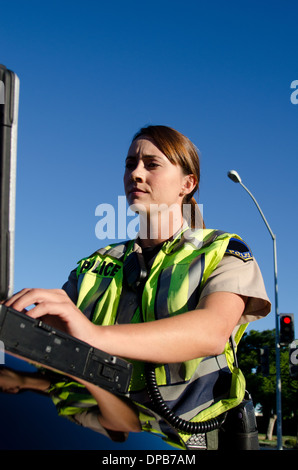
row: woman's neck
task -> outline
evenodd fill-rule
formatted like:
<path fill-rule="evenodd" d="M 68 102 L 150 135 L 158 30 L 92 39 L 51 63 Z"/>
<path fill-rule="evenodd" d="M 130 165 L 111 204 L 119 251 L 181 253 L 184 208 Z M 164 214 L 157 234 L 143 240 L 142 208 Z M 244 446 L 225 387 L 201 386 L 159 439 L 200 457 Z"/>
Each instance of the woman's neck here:
<path fill-rule="evenodd" d="M 183 218 L 181 212 L 177 213 L 171 210 L 165 210 L 147 214 L 140 214 L 140 227 L 139 236 L 140 244 L 142 248 L 153 247 L 160 244 L 165 241 L 171 238 L 182 227 L 183 223 Z"/>

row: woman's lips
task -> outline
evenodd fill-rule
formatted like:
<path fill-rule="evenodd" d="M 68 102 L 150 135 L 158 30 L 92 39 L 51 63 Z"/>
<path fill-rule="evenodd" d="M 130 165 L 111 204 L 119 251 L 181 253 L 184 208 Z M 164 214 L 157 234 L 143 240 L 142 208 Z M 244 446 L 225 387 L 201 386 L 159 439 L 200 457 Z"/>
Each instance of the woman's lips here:
<path fill-rule="evenodd" d="M 133 194 L 144 193 L 147 192 L 139 188 L 132 188 L 129 192 L 129 194 Z"/>

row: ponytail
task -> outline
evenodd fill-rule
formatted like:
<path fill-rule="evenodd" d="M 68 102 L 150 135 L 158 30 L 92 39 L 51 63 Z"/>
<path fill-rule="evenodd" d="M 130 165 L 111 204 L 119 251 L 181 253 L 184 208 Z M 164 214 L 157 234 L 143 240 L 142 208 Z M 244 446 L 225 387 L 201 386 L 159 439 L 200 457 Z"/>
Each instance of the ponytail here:
<path fill-rule="evenodd" d="M 191 207 L 191 228 L 197 228 L 199 229 L 206 228 L 204 221 L 203 216 L 201 212 L 200 208 L 197 202 L 193 196 L 190 201 Z"/>
<path fill-rule="evenodd" d="M 190 200 L 186 200 L 182 207 L 183 207 L 183 215 L 190 228 L 195 229 L 199 229 L 206 228 L 200 208 L 195 198 L 192 196 Z"/>

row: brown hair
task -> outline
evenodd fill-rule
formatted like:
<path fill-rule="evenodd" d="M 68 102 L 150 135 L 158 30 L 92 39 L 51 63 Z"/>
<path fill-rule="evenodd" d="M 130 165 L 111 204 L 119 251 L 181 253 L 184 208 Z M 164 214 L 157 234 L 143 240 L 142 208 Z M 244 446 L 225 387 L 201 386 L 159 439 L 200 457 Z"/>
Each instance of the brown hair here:
<path fill-rule="evenodd" d="M 149 126 L 141 128 L 134 136 L 132 140 L 133 141 L 142 136 L 152 139 L 157 147 L 168 159 L 172 164 L 181 166 L 185 174 L 193 174 L 196 179 L 196 185 L 194 189 L 190 194 L 186 195 L 183 203 L 191 203 L 191 228 L 200 228 L 205 227 L 198 205 L 194 197 L 195 192 L 199 190 L 200 174 L 200 162 L 197 148 L 188 138 L 178 131 L 170 127 L 161 125 L 149 125 Z"/>

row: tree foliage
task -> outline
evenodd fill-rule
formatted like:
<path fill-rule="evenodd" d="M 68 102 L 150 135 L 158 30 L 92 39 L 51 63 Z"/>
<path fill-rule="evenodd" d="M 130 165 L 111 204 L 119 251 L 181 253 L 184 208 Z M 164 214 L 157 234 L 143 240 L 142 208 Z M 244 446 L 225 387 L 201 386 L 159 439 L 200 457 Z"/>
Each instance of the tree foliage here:
<path fill-rule="evenodd" d="M 246 384 L 247 390 L 251 393 L 254 403 L 260 405 L 264 416 L 269 416 L 276 413 L 276 370 L 275 337 L 275 329 L 260 332 L 252 329 L 249 333 L 245 333 L 238 347 L 237 353 L 239 365 L 246 379 Z M 281 374 L 282 394 L 282 412 L 283 418 L 298 418 L 298 380 L 291 377 L 289 370 L 289 350 L 287 346 L 280 349 Z M 269 348 L 269 375 L 265 377 L 262 373 L 259 361 L 259 349 L 265 346 Z"/>

